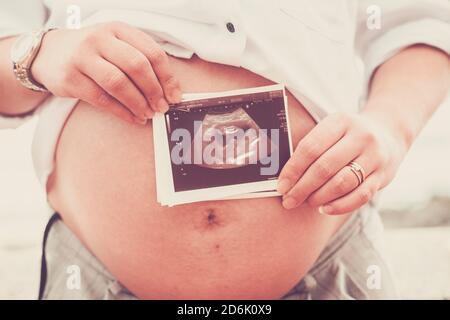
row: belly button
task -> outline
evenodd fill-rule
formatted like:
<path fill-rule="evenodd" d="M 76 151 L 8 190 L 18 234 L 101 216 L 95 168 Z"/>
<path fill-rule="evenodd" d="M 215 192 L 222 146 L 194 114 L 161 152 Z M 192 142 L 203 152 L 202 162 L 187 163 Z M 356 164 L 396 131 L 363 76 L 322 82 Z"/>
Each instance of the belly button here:
<path fill-rule="evenodd" d="M 211 209 L 206 209 L 203 226 L 204 225 L 205 230 L 212 230 L 223 225 L 223 221 L 222 220 L 219 216 L 215 210 L 210 208 Z"/>
<path fill-rule="evenodd" d="M 213 209 L 208 209 L 207 212 L 207 221 L 208 225 L 214 225 L 218 224 L 218 219 L 216 215 L 216 214 Z"/>
<path fill-rule="evenodd" d="M 195 220 L 196 221 L 194 225 L 197 230 L 201 232 L 209 232 L 217 230 L 223 227 L 228 223 L 228 219 L 225 219 L 222 212 L 218 212 L 218 210 L 214 208 L 202 208 L 200 212 L 197 212 L 198 216 Z"/>

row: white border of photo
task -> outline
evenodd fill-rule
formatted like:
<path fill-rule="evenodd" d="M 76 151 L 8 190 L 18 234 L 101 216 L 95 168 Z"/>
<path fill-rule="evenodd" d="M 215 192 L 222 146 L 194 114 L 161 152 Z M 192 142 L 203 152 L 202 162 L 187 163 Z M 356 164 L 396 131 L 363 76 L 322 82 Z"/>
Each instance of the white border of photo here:
<path fill-rule="evenodd" d="M 278 179 L 208 188 L 187 191 L 175 192 L 173 180 L 172 170 L 165 117 L 165 114 L 158 113 L 153 116 L 153 131 L 155 162 L 157 193 L 157 201 L 162 205 L 172 206 L 202 201 L 238 199 L 256 198 L 280 196 L 276 191 Z M 221 97 L 279 90 L 283 90 L 285 112 L 288 131 L 290 154 L 293 152 L 291 134 L 289 123 L 288 106 L 287 98 L 284 85 L 280 84 L 220 92 L 198 93 L 191 93 L 183 94 L 182 101 L 187 101 L 217 97 Z"/>

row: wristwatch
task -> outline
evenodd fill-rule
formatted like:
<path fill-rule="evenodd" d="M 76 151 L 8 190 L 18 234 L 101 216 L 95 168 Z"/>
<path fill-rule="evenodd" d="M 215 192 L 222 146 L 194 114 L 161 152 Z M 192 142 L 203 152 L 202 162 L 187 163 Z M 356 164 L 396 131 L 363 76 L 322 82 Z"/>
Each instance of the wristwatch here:
<path fill-rule="evenodd" d="M 43 92 L 49 92 L 45 87 L 34 80 L 31 73 L 31 66 L 37 55 L 41 46 L 44 35 L 55 28 L 49 28 L 41 30 L 32 32 L 21 35 L 14 43 L 11 50 L 11 58 L 13 65 L 13 70 L 17 80 L 25 87 L 34 91 Z"/>

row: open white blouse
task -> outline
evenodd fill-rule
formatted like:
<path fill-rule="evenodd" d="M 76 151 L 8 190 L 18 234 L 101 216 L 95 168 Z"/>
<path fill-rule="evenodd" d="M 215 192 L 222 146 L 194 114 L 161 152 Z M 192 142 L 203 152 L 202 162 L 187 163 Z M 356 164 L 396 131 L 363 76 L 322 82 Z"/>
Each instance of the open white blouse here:
<path fill-rule="evenodd" d="M 142 29 L 152 35 L 167 53 L 177 57 L 188 58 L 195 54 L 205 60 L 242 67 L 276 82 L 283 83 L 303 104 L 317 121 L 332 112 L 341 111 L 357 112 L 365 98 L 371 75 L 378 66 L 402 49 L 412 44 L 421 43 L 437 47 L 450 54 L 450 1 L 445 0 L 220 0 L 16 0 L 0 2 L 0 39 L 47 26 L 70 27 L 76 26 L 79 17 L 81 27 L 108 21 L 123 21 Z M 76 99 L 49 97 L 36 112 L 40 118 L 33 142 L 33 160 L 38 177 L 44 187 L 53 167 L 54 153 L 58 137 L 66 119 L 77 102 Z M 0 118 L 0 127 L 15 127 L 27 119 L 21 118 Z"/>

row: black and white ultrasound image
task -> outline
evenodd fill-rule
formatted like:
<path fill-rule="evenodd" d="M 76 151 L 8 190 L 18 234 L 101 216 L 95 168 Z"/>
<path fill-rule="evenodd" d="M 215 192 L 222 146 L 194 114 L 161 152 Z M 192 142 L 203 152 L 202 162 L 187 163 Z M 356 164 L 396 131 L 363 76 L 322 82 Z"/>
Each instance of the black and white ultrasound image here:
<path fill-rule="evenodd" d="M 263 92 L 224 97 L 219 97 L 182 102 L 171 106 L 170 110 L 165 115 L 168 142 L 170 152 L 177 145 L 177 141 L 172 141 L 171 136 L 176 129 L 185 129 L 190 132 L 191 142 L 191 161 L 183 161 L 186 163 L 177 164 L 171 161 L 174 188 L 177 192 L 271 180 L 276 179 L 284 165 L 290 157 L 289 137 L 284 99 L 283 90 L 276 90 L 268 92 Z M 220 154 L 214 163 L 194 163 L 194 148 L 198 147 L 203 150 L 208 144 L 210 132 L 222 133 L 224 143 L 227 135 L 231 135 L 239 130 L 246 131 L 250 129 L 257 130 L 266 129 L 268 145 L 265 159 L 261 158 L 255 147 L 262 139 L 247 139 L 245 153 L 239 155 L 236 149 L 231 157 L 225 150 L 230 150 L 225 142 L 223 147 L 223 156 Z M 267 162 L 271 159 L 275 159 L 279 162 L 275 165 L 276 171 L 270 174 L 261 174 L 261 168 L 272 166 Z M 271 129 L 277 129 L 279 138 L 275 144 L 271 143 Z M 197 134 L 202 134 L 202 145 L 195 144 L 194 140 Z M 254 156 L 257 161 L 249 161 L 250 156 Z M 272 152 L 277 152 L 279 156 L 273 157 Z"/>

